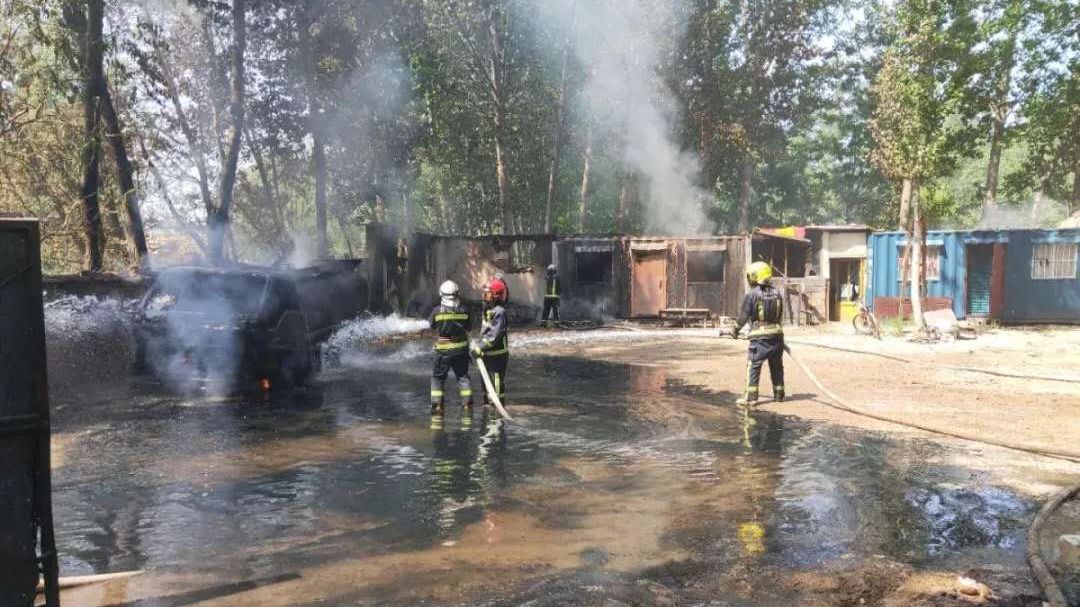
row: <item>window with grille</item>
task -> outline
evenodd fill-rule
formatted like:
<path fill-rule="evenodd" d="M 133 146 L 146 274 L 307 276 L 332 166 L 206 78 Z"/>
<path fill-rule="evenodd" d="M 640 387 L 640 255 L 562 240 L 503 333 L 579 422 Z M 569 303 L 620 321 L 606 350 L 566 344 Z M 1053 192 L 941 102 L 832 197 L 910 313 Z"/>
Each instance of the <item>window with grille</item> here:
<path fill-rule="evenodd" d="M 926 278 L 928 281 L 933 280 L 940 280 L 940 273 L 942 250 L 942 245 L 926 245 L 924 262 L 926 271 Z M 903 256 L 903 247 L 899 247 L 898 252 L 897 265 L 898 269 L 897 276 L 897 281 L 903 280 L 908 282 L 910 279 L 909 273 L 912 259 L 908 258 L 906 265 Z"/>
<path fill-rule="evenodd" d="M 1075 279 L 1077 274 L 1077 256 L 1078 246 L 1074 243 L 1036 243 L 1033 248 L 1031 279 Z"/>

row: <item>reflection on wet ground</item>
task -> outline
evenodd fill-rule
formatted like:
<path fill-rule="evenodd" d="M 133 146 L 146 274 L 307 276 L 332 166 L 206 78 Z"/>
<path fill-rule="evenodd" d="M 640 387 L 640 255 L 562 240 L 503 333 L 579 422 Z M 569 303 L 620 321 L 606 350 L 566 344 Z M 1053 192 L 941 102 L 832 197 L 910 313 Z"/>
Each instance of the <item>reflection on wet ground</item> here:
<path fill-rule="evenodd" d="M 272 398 L 178 398 L 129 377 L 83 389 L 61 381 L 54 391 L 55 430 L 65 449 L 55 474 L 55 511 L 63 574 L 148 569 L 147 591 L 101 600 L 101 604 L 178 605 L 218 599 L 214 604 L 306 604 L 318 598 L 328 604 L 395 604 L 527 600 L 542 588 L 548 605 L 595 588 L 611 588 L 683 566 L 722 570 L 750 561 L 801 571 L 849 558 L 883 555 L 909 564 L 959 562 L 976 553 L 979 563 L 1021 564 L 1025 522 L 1032 516 L 1033 503 L 1004 489 L 982 485 L 966 471 L 925 465 L 937 445 L 830 426 L 815 426 L 758 412 L 749 426 L 731 405 L 736 395 L 699 393 L 669 379 L 664 369 L 539 355 L 515 356 L 510 373 L 510 405 L 519 420 L 505 425 L 485 410 L 463 411 L 451 400 L 444 416 L 431 416 L 427 402 L 427 358 L 411 355 L 363 357 L 358 366 L 326 370 L 315 386 L 300 393 Z"/>

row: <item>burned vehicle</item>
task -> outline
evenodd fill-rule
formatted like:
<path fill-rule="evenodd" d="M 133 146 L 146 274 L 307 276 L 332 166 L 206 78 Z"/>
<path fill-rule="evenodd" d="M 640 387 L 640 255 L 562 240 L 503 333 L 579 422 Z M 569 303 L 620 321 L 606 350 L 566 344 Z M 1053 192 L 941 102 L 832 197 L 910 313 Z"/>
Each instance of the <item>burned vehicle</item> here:
<path fill-rule="evenodd" d="M 192 267 L 173 267 L 160 271 L 140 303 L 134 326 L 136 369 L 153 374 L 175 388 L 208 382 L 224 387 L 291 386 L 303 384 L 321 367 L 320 344 L 341 322 L 360 312 L 366 301 L 366 282 L 357 270 L 358 261 L 334 261 L 302 269 L 273 269 L 257 268 L 219 269 Z"/>

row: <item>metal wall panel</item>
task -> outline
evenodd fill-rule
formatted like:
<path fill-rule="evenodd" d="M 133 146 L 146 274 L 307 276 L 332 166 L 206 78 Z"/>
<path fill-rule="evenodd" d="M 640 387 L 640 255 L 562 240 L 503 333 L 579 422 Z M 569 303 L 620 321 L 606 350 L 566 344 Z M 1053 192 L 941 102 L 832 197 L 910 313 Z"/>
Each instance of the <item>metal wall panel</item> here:
<path fill-rule="evenodd" d="M 49 585 L 48 605 L 59 605 L 55 586 L 57 562 L 52 530 L 50 471 L 49 420 L 38 225 L 34 221 L 0 220 L 0 522 L 0 605 L 28 606 L 33 604 L 39 577 L 37 547 L 39 530 L 44 568 Z"/>
<path fill-rule="evenodd" d="M 1004 267 L 1003 275 L 993 277 L 1000 289 L 1000 295 L 992 291 L 992 300 L 1000 298 L 1001 319 L 1006 322 L 1057 322 L 1080 323 L 1080 275 L 1072 279 L 1037 280 L 1030 278 L 1034 244 L 1043 242 L 1080 243 L 1080 229 L 1042 230 L 931 231 L 928 235 L 928 244 L 942 244 L 941 278 L 928 282 L 928 296 L 952 298 L 954 311 L 960 319 L 966 315 L 967 244 L 994 244 L 998 255 L 1004 258 L 995 265 Z M 897 263 L 907 239 L 905 234 L 898 232 L 881 232 L 870 235 L 869 258 L 871 281 L 866 293 L 867 304 L 872 307 L 875 297 L 896 297 L 900 296 Z"/>
<path fill-rule="evenodd" d="M 1003 321 L 1015 323 L 1061 322 L 1066 323 L 1080 323 L 1080 276 L 1069 279 L 1032 279 L 1032 257 L 1035 243 L 1080 243 L 1080 229 L 1058 230 L 1036 230 L 1010 231 L 1005 253 L 1004 297 Z"/>

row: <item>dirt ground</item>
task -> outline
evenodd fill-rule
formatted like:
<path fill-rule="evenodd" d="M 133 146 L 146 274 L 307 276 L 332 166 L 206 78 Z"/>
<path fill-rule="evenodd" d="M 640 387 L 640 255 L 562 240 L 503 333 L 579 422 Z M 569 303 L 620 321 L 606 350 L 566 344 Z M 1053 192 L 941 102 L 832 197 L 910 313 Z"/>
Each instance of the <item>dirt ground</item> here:
<path fill-rule="evenodd" d="M 994 330 L 973 340 L 954 341 L 931 345 L 912 343 L 894 336 L 880 340 L 824 329 L 789 330 L 786 338 L 793 352 L 837 395 L 854 405 L 874 412 L 952 432 L 970 433 L 989 441 L 1010 441 L 1030 448 L 1080 452 L 1080 338 L 1080 328 Z M 583 348 L 571 348 L 582 356 L 624 363 L 645 362 L 666 367 L 672 375 L 691 385 L 711 392 L 741 394 L 745 370 L 746 342 L 716 337 L 714 330 L 700 330 L 650 341 L 648 360 L 643 362 L 639 344 L 597 342 Z M 770 392 L 767 365 L 762 378 L 763 411 L 893 433 L 926 433 L 832 408 L 806 375 L 789 359 L 785 365 L 788 400 L 783 404 L 769 403 Z M 956 366 L 987 370 L 1001 375 L 957 370 Z M 1047 487 L 1031 486 L 1028 491 L 1045 491 Z M 1042 379 L 1002 375 L 1033 376 Z"/>
<path fill-rule="evenodd" d="M 866 410 L 952 433 L 973 434 L 983 440 L 1017 443 L 1033 450 L 1080 451 L 1080 329 L 1059 327 L 1032 329 L 995 329 L 974 339 L 928 344 L 913 343 L 899 337 L 887 337 L 880 341 L 835 329 L 794 329 L 786 334 L 793 352 L 839 397 Z M 778 588 L 796 588 L 804 595 L 821 597 L 802 604 L 839 605 L 935 606 L 972 604 L 1041 605 L 1040 594 L 1025 566 L 998 566 L 961 570 L 922 570 L 884 558 L 778 579 Z M 805 374 L 788 357 L 785 382 L 788 398 L 785 403 L 770 403 L 768 371 L 763 371 L 761 411 L 958 447 L 941 451 L 950 464 L 964 467 L 983 482 L 1008 486 L 1039 501 L 1080 479 L 1080 463 L 952 438 L 869 418 L 833 408 Z M 650 340 L 644 357 L 641 343 L 597 343 L 565 349 L 580 356 L 621 363 L 664 367 L 669 375 L 694 388 L 715 394 L 718 406 L 731 406 L 744 387 L 746 342 L 716 337 L 715 330 L 696 330 Z M 955 591 L 958 575 L 967 575 L 987 584 L 994 592 L 993 600 L 962 596 Z M 1052 525 L 1059 533 L 1080 531 L 1080 517 L 1061 514 Z M 1063 569 L 1056 572 L 1068 580 L 1080 577 L 1075 570 Z M 985 370 L 994 374 L 959 369 L 955 367 Z"/>

